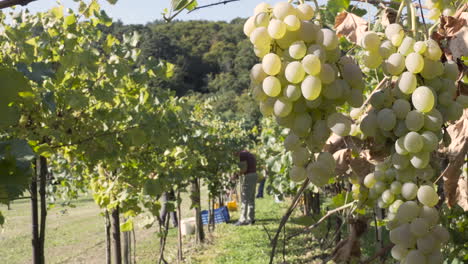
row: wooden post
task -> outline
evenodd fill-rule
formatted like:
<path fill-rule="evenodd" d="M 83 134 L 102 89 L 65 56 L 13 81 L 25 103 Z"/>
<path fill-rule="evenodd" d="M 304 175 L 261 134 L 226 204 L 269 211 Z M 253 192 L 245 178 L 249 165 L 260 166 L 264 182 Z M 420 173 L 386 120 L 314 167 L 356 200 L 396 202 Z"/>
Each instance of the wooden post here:
<path fill-rule="evenodd" d="M 41 156 L 38 160 L 39 182 L 40 208 L 41 206 L 40 221 L 39 237 L 40 245 L 40 251 L 41 263 L 45 263 L 45 234 L 46 224 L 47 212 L 46 189 L 46 184 L 48 172 L 47 161 L 45 157 Z"/>
<path fill-rule="evenodd" d="M 205 236 L 204 235 L 203 225 L 201 217 L 201 213 L 200 194 L 200 188 L 199 184 L 198 179 L 193 179 L 191 185 L 191 195 L 192 203 L 195 208 L 196 228 L 196 243 L 200 243 L 204 241 Z"/>
<path fill-rule="evenodd" d="M 42 264 L 41 261 L 42 260 L 40 252 L 41 252 L 40 248 L 39 229 L 38 209 L 37 186 L 37 178 L 38 170 L 37 166 L 38 160 L 36 163 L 36 173 L 34 173 L 32 177 L 30 186 L 31 200 L 31 204 L 32 226 L 32 238 L 33 260 L 33 264 Z"/>
<path fill-rule="evenodd" d="M 182 238 L 181 223 L 182 214 L 181 216 L 181 207 L 180 190 L 177 190 L 177 205 L 178 223 L 178 263 L 182 263 L 183 259 Z"/>
<path fill-rule="evenodd" d="M 119 207 L 117 206 L 112 212 L 111 216 L 112 218 L 112 232 L 114 248 L 114 259 L 116 264 L 122 264 L 122 252 L 121 245 L 120 228 Z"/>
<path fill-rule="evenodd" d="M 111 253 L 111 224 L 109 214 L 109 212 L 106 208 L 105 213 L 105 224 L 106 242 L 106 262 L 107 264 L 111 264 L 112 263 L 111 258 L 112 260 Z"/>

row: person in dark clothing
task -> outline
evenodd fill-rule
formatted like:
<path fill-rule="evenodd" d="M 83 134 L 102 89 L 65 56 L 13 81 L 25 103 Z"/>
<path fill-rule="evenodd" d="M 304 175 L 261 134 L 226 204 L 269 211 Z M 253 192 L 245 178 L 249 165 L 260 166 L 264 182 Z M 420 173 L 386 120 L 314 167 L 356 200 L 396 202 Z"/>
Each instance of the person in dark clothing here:
<path fill-rule="evenodd" d="M 169 216 L 168 215 L 167 208 L 167 202 L 172 201 L 176 201 L 174 190 L 171 189 L 169 192 L 164 192 L 162 195 L 161 200 L 161 204 L 160 217 L 162 221 L 162 223 L 165 223 L 167 215 L 169 218 L 170 217 L 172 221 L 174 227 L 178 227 L 178 222 L 177 213 L 174 211 L 169 212 Z"/>
<path fill-rule="evenodd" d="M 257 178 L 256 167 L 256 160 L 255 156 L 251 153 L 245 150 L 244 150 L 237 153 L 240 159 L 239 168 L 240 166 L 240 173 L 244 176 L 241 179 L 241 205 L 240 218 L 236 225 L 246 225 L 255 223 L 255 190 Z"/>

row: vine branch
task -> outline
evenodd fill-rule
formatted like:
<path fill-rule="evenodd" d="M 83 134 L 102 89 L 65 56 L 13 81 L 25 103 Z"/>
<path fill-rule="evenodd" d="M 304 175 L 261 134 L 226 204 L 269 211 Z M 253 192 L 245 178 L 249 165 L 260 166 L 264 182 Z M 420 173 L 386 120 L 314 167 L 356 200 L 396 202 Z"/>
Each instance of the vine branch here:
<path fill-rule="evenodd" d="M 10 7 L 12 7 L 18 5 L 25 6 L 30 3 L 38 0 L 2 0 L 4 1 L 0 1 L 0 9 L 4 9 Z"/>
<path fill-rule="evenodd" d="M 239 1 L 241 0 L 226 0 L 222 1 L 215 3 L 205 5 L 201 6 L 198 6 L 188 12 L 189 13 L 193 12 L 200 9 L 210 7 L 219 5 L 226 4 L 233 2 Z"/>

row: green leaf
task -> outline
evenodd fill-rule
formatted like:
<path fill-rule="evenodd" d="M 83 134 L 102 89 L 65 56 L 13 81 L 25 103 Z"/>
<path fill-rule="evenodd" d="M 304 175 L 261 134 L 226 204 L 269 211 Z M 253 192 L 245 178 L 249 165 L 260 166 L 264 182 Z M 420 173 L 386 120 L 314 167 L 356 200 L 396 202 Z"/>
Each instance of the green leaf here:
<path fill-rule="evenodd" d="M 106 1 L 112 5 L 116 4 L 118 0 L 108 0 Z"/>
<path fill-rule="evenodd" d="M 327 2 L 327 10 L 333 14 L 334 15 L 344 10 L 348 9 L 348 8 L 350 4 L 350 0 L 333 0 Z"/>
<path fill-rule="evenodd" d="M 313 218 L 315 217 L 309 216 L 302 216 L 300 217 L 294 218 L 290 221 L 293 223 L 299 225 L 305 226 L 309 226 L 315 223 L 316 221 L 317 220 Z"/>
<path fill-rule="evenodd" d="M 134 227 L 133 223 L 133 219 L 128 219 L 126 222 L 120 225 L 120 231 L 123 232 L 127 232 L 132 231 Z"/>
<path fill-rule="evenodd" d="M 146 194 L 154 197 L 158 196 L 162 194 L 164 190 L 160 180 L 149 179 L 144 183 L 143 190 L 144 194 Z"/>
<path fill-rule="evenodd" d="M 171 1 L 172 5 L 171 4 L 172 8 L 174 11 L 178 11 L 184 8 L 188 10 L 193 10 L 196 6 L 197 8 L 198 4 L 196 0 L 173 0 Z"/>

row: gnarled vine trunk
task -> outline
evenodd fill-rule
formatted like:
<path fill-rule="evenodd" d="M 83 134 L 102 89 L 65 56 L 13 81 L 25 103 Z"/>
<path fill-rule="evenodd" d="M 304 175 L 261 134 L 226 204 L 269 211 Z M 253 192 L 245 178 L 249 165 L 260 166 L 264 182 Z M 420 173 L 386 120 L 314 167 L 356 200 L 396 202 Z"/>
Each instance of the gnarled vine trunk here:
<path fill-rule="evenodd" d="M 112 224 L 112 233 L 114 248 L 114 259 L 116 264 L 121 264 L 122 262 L 121 240 L 120 233 L 120 229 L 119 206 L 118 206 L 111 212 L 112 221 L 111 226 Z"/>
<path fill-rule="evenodd" d="M 191 195 L 192 205 L 195 209 L 196 229 L 196 242 L 199 243 L 203 242 L 205 238 L 201 216 L 201 212 L 200 191 L 200 187 L 199 180 L 194 178 L 191 182 Z"/>

